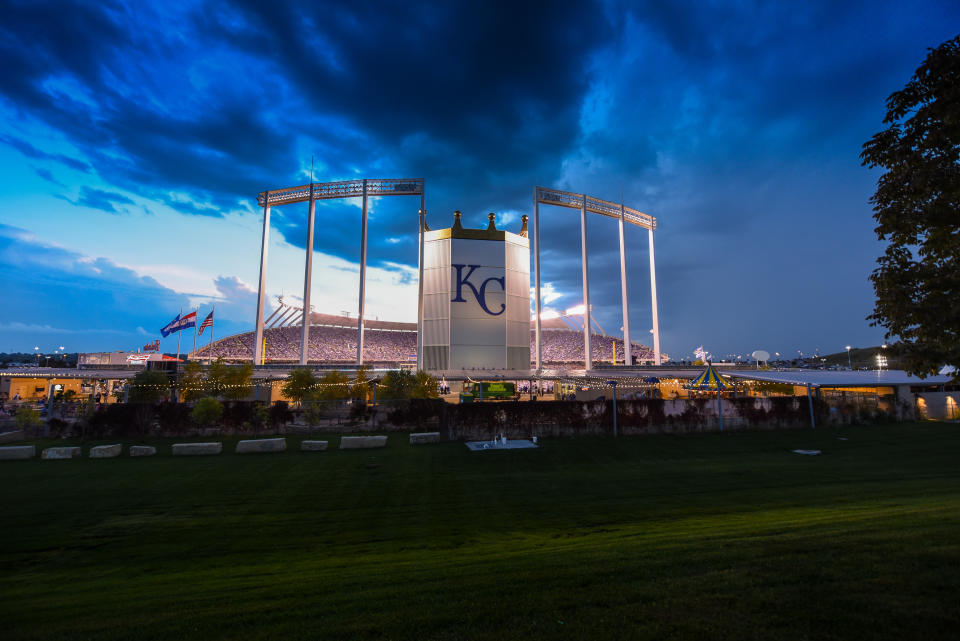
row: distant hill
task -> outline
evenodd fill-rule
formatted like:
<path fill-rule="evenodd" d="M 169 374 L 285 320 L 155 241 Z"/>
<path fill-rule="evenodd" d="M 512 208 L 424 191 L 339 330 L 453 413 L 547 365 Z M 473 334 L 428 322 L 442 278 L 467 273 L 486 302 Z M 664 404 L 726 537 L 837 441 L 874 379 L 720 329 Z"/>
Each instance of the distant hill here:
<path fill-rule="evenodd" d="M 886 357 L 887 362 L 884 369 L 902 369 L 899 353 L 898 345 L 888 345 L 885 349 L 882 345 L 867 347 L 852 347 L 849 354 L 851 366 L 855 369 L 864 368 L 877 369 L 877 356 L 882 355 Z M 837 353 L 819 356 L 816 360 L 823 365 L 829 366 L 834 365 L 846 368 L 848 364 L 847 350 Z"/>

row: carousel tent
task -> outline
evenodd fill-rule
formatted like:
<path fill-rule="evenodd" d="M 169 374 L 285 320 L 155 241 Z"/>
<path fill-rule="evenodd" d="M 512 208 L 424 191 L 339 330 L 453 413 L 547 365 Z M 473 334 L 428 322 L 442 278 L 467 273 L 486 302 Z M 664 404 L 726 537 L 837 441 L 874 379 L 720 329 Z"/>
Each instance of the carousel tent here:
<path fill-rule="evenodd" d="M 706 369 L 698 376 L 689 383 L 686 387 L 692 390 L 717 392 L 717 409 L 720 428 L 723 431 L 722 396 L 721 392 L 733 389 L 733 384 L 717 372 L 712 363 L 708 362 Z"/>
<path fill-rule="evenodd" d="M 730 380 L 720 375 L 712 365 L 712 363 L 708 363 L 706 369 L 686 386 L 690 389 L 704 391 L 725 391 L 733 389 L 733 385 Z"/>

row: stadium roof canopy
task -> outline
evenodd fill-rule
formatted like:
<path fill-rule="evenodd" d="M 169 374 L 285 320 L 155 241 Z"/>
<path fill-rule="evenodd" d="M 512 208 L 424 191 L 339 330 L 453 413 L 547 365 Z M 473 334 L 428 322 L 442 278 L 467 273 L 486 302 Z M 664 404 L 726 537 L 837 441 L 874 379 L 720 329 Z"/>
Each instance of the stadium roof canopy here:
<path fill-rule="evenodd" d="M 950 376 L 936 375 L 920 378 L 901 370 L 842 371 L 813 370 L 770 371 L 760 370 L 735 370 L 723 372 L 725 375 L 742 379 L 764 381 L 814 387 L 859 387 L 909 385 L 937 385 L 949 383 L 954 379 Z"/>

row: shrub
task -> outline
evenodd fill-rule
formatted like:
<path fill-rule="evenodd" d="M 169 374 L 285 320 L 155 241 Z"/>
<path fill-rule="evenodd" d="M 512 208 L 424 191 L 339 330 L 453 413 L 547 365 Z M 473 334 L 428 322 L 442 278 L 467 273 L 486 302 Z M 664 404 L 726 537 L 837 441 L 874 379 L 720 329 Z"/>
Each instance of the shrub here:
<path fill-rule="evenodd" d="M 15 417 L 15 424 L 18 429 L 25 430 L 38 427 L 41 425 L 40 412 L 32 407 L 21 406 L 17 411 Z"/>
<path fill-rule="evenodd" d="M 224 407 L 218 400 L 210 397 L 198 400 L 191 413 L 191 417 L 194 422 L 201 426 L 208 426 L 220 420 L 223 415 Z"/>

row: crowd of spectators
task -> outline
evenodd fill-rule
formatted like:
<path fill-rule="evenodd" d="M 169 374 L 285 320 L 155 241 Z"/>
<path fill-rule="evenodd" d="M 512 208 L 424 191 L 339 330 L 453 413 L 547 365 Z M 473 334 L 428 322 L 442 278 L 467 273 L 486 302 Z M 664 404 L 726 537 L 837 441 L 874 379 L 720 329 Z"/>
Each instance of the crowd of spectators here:
<path fill-rule="evenodd" d="M 357 330 L 343 327 L 310 326 L 308 360 L 313 361 L 338 362 L 355 362 L 357 350 Z M 416 332 L 407 332 L 366 329 L 364 333 L 364 360 L 370 362 L 383 362 L 398 363 L 416 359 Z M 298 327 L 267 328 L 264 332 L 267 362 L 290 362 L 299 360 L 302 328 Z M 210 346 L 196 350 L 197 358 L 222 358 L 226 360 L 244 360 L 252 358 L 255 336 L 252 332 L 221 339 Z"/>
<path fill-rule="evenodd" d="M 545 364 L 569 364 L 584 363 L 584 339 L 582 331 L 565 330 L 551 330 L 542 332 L 542 359 Z M 622 363 L 625 355 L 624 350 L 624 343 L 622 339 L 594 334 L 591 337 L 591 349 L 593 361 L 610 363 L 613 359 L 613 345 L 616 345 L 616 361 Z M 632 355 L 637 361 L 654 360 L 653 350 L 648 347 L 631 341 L 632 349 Z M 531 332 L 531 358 L 534 358 L 535 340 L 535 335 Z"/>
<path fill-rule="evenodd" d="M 416 331 L 391 331 L 367 328 L 364 333 L 364 361 L 374 363 L 405 363 L 416 359 Z M 351 363 L 356 360 L 357 338 L 356 329 L 315 325 L 310 328 L 308 357 L 310 361 Z M 577 364 L 584 361 L 583 333 L 571 330 L 550 330 L 543 332 L 543 362 L 550 365 Z M 301 327 L 268 328 L 264 332 L 267 362 L 295 362 L 299 360 L 301 333 Z M 220 339 L 211 345 L 197 349 L 196 357 L 228 360 L 250 360 L 253 354 L 254 334 L 250 332 Z M 594 362 L 612 362 L 614 344 L 618 363 L 624 359 L 624 345 L 622 339 L 594 334 L 592 338 L 592 353 Z M 653 360 L 652 350 L 648 347 L 632 342 L 632 354 L 637 361 Z M 531 360 L 534 356 L 534 335 L 531 331 Z"/>

